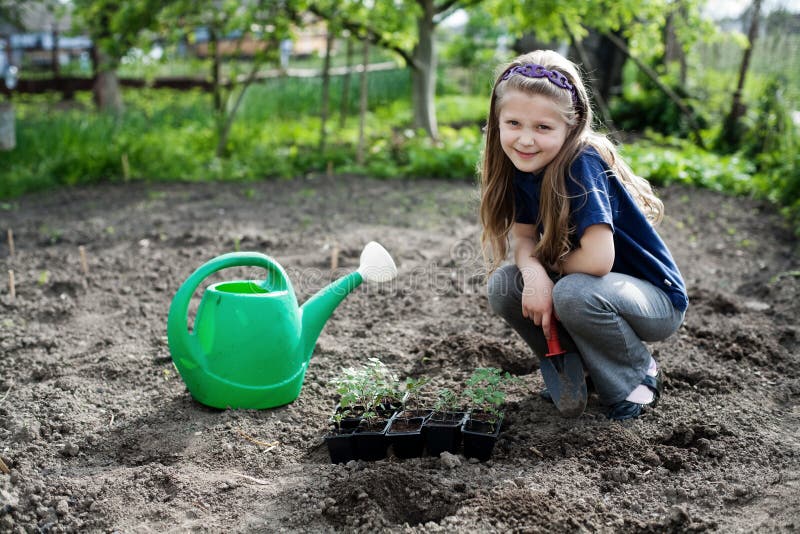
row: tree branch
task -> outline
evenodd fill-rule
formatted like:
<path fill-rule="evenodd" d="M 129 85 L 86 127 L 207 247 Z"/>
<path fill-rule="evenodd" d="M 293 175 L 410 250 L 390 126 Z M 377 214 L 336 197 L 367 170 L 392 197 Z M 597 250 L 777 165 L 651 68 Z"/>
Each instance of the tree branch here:
<path fill-rule="evenodd" d="M 579 40 L 562 15 L 562 23 L 586 70 L 594 67 L 589 60 L 581 40 Z M 602 115 L 604 123 L 609 130 L 614 130 L 615 128 L 608 106 L 600 91 L 593 91 L 592 94 Z"/>
<path fill-rule="evenodd" d="M 412 57 L 411 53 L 388 41 L 381 36 L 377 31 L 361 23 L 352 20 L 342 19 L 337 19 L 338 23 L 355 35 L 362 36 L 371 43 L 394 52 L 401 56 L 408 66 L 415 68 L 419 68 Z M 317 6 L 312 4 L 308 8 L 310 12 L 327 21 L 333 21 L 336 17 L 331 14 L 325 12 Z"/>
<path fill-rule="evenodd" d="M 670 87 L 663 83 L 656 72 L 642 61 L 637 56 L 633 55 L 625 43 L 618 37 L 609 31 L 601 33 L 607 38 L 628 57 L 635 62 L 638 67 L 652 80 L 667 97 L 674 102 L 689 121 L 689 125 L 696 142 L 701 148 L 705 148 L 694 114 L 691 109 L 688 108 L 679 95 L 676 94 Z"/>
<path fill-rule="evenodd" d="M 434 11 L 437 15 L 441 15 L 454 8 L 468 8 L 479 4 L 484 0 L 445 0 L 439 7 L 435 7 Z M 447 14 L 434 21 L 435 27 L 451 14 Z"/>

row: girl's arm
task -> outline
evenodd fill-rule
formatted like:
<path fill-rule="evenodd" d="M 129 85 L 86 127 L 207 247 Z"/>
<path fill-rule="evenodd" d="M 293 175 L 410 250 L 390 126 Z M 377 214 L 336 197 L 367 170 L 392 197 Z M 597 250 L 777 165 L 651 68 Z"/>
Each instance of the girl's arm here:
<path fill-rule="evenodd" d="M 615 258 L 615 252 L 612 229 L 606 224 L 596 224 L 587 227 L 580 240 L 580 247 L 573 250 L 566 256 L 563 266 L 564 274 L 583 273 L 598 276 L 604 276 L 610 272 Z"/>
<path fill-rule="evenodd" d="M 532 319 L 535 324 L 542 326 L 545 336 L 549 338 L 550 318 L 552 314 L 552 295 L 553 283 L 544 267 L 533 254 L 538 238 L 536 226 L 529 224 L 514 223 L 511 232 L 513 239 L 512 244 L 515 262 L 522 274 L 523 280 L 522 310 L 523 316 Z"/>

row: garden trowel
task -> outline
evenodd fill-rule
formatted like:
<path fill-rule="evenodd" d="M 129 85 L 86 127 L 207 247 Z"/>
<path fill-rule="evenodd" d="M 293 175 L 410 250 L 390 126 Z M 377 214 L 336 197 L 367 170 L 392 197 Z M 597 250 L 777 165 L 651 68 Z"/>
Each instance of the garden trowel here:
<path fill-rule="evenodd" d="M 555 319 L 550 322 L 550 335 L 547 341 L 548 347 L 548 353 L 541 359 L 540 367 L 545 384 L 555 405 L 561 414 L 566 417 L 579 417 L 585 409 L 588 395 L 584 370 L 580 355 L 576 352 L 568 352 L 561 347 Z"/>

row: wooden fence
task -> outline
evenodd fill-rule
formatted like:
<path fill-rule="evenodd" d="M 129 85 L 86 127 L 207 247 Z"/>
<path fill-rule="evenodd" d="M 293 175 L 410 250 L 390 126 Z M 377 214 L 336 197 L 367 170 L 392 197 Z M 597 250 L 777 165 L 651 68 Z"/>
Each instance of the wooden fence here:
<path fill-rule="evenodd" d="M 59 92 L 65 94 L 71 94 L 78 91 L 91 91 L 95 80 L 89 77 L 77 77 L 61 76 L 56 78 L 38 79 L 29 79 L 21 78 L 13 92 L 33 94 L 51 92 Z M 118 80 L 123 87 L 183 90 L 198 89 L 209 92 L 213 90 L 213 82 L 209 79 L 198 77 L 160 77 L 149 80 L 138 78 L 127 78 L 123 77 Z M 265 80 L 284 76 L 300 78 L 313 78 L 322 76 L 322 71 L 315 69 L 290 69 L 283 71 L 276 69 L 270 69 L 256 75 L 255 80 Z M 384 62 L 368 65 L 367 72 L 390 70 L 399 68 L 395 62 Z M 334 76 L 347 74 L 348 70 L 352 73 L 364 71 L 361 65 L 350 67 L 339 67 L 330 69 L 330 74 Z M 244 82 L 248 76 L 243 75 L 233 79 L 227 79 L 222 82 L 223 87 L 229 87 Z M 4 85 L 0 83 L 0 93 L 8 96 L 10 92 Z"/>

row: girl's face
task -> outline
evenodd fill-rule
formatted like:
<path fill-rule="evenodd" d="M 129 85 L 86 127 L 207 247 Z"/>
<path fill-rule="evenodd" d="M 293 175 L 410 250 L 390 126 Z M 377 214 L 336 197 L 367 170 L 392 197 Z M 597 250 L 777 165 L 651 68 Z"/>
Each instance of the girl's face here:
<path fill-rule="evenodd" d="M 518 90 L 509 90 L 504 97 L 499 115 L 500 142 L 503 150 L 516 168 L 521 171 L 535 173 L 541 171 L 554 159 L 563 146 L 570 129 L 559 112 L 556 102 L 544 95 L 531 95 Z"/>

